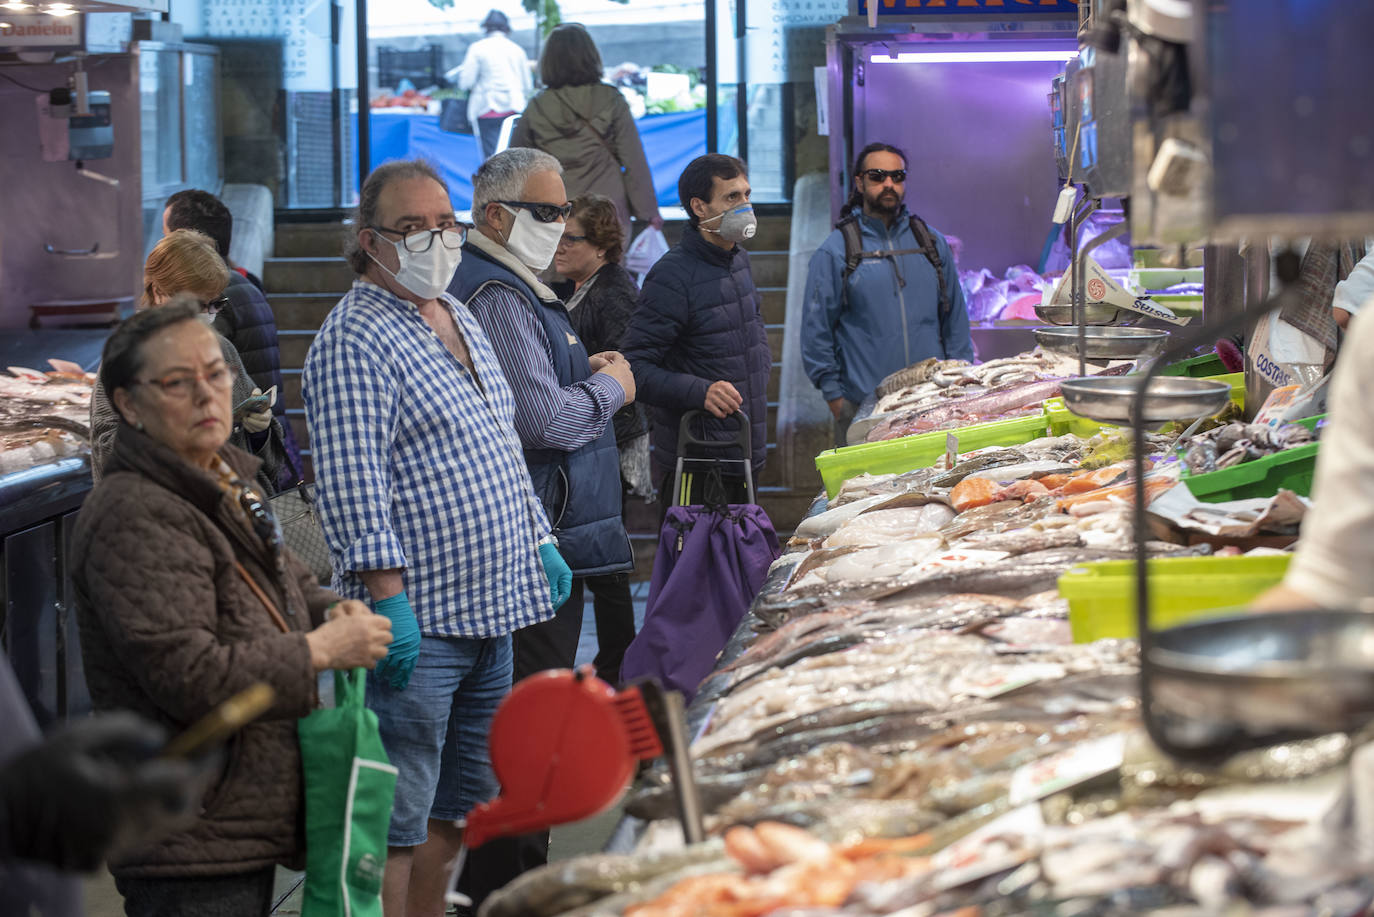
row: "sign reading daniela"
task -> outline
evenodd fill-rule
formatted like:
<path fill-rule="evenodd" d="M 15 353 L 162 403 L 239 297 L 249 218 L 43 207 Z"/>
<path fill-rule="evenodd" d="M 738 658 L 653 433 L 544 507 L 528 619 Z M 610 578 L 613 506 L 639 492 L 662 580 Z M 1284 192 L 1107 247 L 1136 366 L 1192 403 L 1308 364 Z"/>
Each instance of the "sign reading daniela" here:
<path fill-rule="evenodd" d="M 1021 14 L 1062 14 L 1076 18 L 1078 14 L 1078 0 L 878 0 L 878 16 L 961 15 L 981 15 L 1011 17 Z M 856 16 L 867 16 L 869 0 L 851 0 L 851 9 Z"/>
<path fill-rule="evenodd" d="M 45 14 L 6 14 L 0 24 L 0 47 L 6 48 L 23 47 L 42 47 L 51 48 L 80 46 L 82 42 L 82 15 L 76 15 L 58 17 Z"/>

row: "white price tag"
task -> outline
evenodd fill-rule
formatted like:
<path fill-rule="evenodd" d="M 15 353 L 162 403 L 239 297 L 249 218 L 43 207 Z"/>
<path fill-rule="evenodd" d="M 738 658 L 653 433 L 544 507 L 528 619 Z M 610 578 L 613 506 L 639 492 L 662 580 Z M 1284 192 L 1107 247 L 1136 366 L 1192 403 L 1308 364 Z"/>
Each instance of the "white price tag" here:
<path fill-rule="evenodd" d="M 1120 767 L 1124 759 L 1125 734 L 1117 734 L 1081 744 L 1021 767 L 1013 775 L 1009 791 L 1011 805 L 1017 806 L 1037 800 L 1072 787 Z"/>
<path fill-rule="evenodd" d="M 999 696 L 1040 681 L 1063 679 L 1068 671 L 1061 665 L 1051 663 L 1026 663 L 1028 664 L 1003 666 L 975 672 L 971 675 L 956 677 L 950 686 L 956 693 L 988 699 Z"/>
<path fill-rule="evenodd" d="M 940 891 L 955 888 L 1014 867 L 1028 860 L 1038 852 L 1039 840 L 1044 834 L 1045 825 L 1039 805 L 1033 804 L 1013 809 L 952 844 L 935 855 L 932 860 L 935 888 Z"/>

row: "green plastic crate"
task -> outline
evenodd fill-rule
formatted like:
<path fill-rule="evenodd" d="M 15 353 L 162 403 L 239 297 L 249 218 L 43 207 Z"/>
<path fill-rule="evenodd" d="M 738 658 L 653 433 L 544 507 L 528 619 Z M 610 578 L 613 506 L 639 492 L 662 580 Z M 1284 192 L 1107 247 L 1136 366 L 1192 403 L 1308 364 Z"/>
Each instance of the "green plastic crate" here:
<path fill-rule="evenodd" d="M 1212 353 L 1189 358 L 1169 365 L 1162 369 L 1159 374 L 1165 376 L 1210 377 L 1228 374 L 1225 365 L 1216 354 Z"/>
<path fill-rule="evenodd" d="M 1038 438 L 1046 434 L 1046 420 L 1042 413 L 1027 416 L 978 424 L 950 430 L 925 433 L 878 442 L 859 444 L 822 452 L 814 459 L 829 497 L 834 497 L 845 481 L 860 474 L 902 473 L 932 466 L 946 450 L 946 437 L 951 434 L 957 436 L 959 452 L 998 446 L 1015 446 Z"/>
<path fill-rule="evenodd" d="M 1162 558 L 1149 560 L 1147 568 L 1150 578 L 1151 623 L 1153 628 L 1162 628 L 1203 617 L 1231 613 L 1283 579 L 1292 555 L 1256 556 Z M 1110 638 L 1135 638 L 1136 633 L 1134 560 L 1091 562 L 1066 572 L 1058 581 L 1059 592 L 1070 602 L 1070 622 L 1074 640 L 1081 643 Z"/>
<path fill-rule="evenodd" d="M 1287 489 L 1301 496 L 1310 496 L 1320 443 L 1312 442 L 1243 464 L 1201 474 L 1190 474 L 1186 468 L 1182 469 L 1181 478 L 1195 497 L 1205 502 L 1214 503 L 1244 499 L 1272 497 L 1281 489 Z M 1318 422 L 1325 418 L 1324 414 L 1298 420 L 1297 423 L 1314 430 Z"/>

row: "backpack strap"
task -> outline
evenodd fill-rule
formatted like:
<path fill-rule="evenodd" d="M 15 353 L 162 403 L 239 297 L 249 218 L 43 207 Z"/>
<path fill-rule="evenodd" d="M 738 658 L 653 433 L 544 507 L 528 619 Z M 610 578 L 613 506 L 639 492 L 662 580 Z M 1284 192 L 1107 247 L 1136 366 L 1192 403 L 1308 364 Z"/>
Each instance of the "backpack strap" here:
<path fill-rule="evenodd" d="M 841 279 L 841 290 L 842 304 L 847 305 L 847 280 L 862 261 L 868 258 L 894 258 L 898 256 L 918 252 L 925 256 L 935 271 L 938 287 L 938 314 L 942 320 L 948 317 L 952 307 L 951 299 L 943 269 L 943 262 L 934 236 L 925 222 L 916 214 L 909 214 L 909 225 L 919 247 L 915 249 L 881 250 L 863 251 L 862 246 L 862 236 L 857 213 L 852 211 L 835 226 L 841 232 L 845 247 L 845 264 Z"/>
<path fill-rule="evenodd" d="M 916 214 L 909 214 L 909 222 L 911 230 L 921 250 L 932 266 L 937 277 L 938 289 L 939 317 L 944 320 L 949 314 L 952 307 L 946 280 L 943 270 L 943 263 L 934 236 L 925 222 Z"/>

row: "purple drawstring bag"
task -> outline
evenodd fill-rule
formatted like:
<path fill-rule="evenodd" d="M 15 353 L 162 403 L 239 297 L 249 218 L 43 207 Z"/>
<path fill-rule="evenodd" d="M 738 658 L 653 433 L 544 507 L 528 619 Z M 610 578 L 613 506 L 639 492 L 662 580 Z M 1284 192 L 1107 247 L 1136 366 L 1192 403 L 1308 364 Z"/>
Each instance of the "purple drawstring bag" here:
<path fill-rule="evenodd" d="M 780 554 L 778 540 L 767 514 L 755 504 L 732 504 L 727 507 L 670 506 L 663 525 L 653 571 L 644 625 L 625 653 L 621 671 L 622 682 L 652 675 L 666 688 L 680 691 L 689 702 L 710 671 L 764 582 L 770 565 Z"/>

